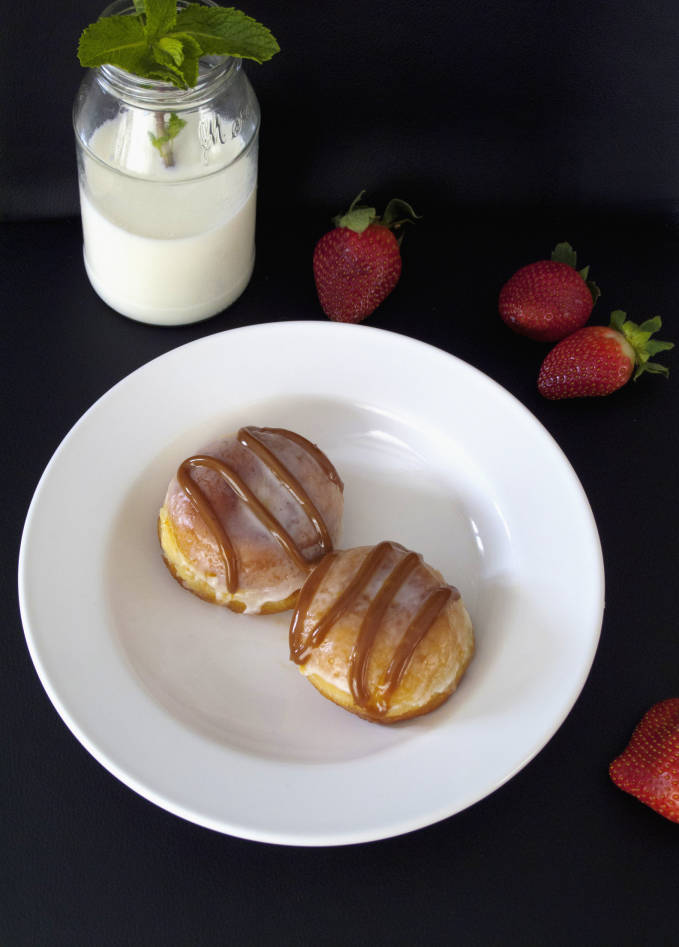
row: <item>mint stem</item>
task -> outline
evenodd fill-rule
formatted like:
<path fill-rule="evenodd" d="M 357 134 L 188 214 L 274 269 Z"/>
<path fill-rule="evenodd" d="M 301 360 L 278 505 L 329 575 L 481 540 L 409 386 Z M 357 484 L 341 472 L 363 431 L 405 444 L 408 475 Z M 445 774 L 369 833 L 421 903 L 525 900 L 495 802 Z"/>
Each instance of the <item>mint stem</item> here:
<path fill-rule="evenodd" d="M 168 129 L 165 119 L 165 114 L 159 111 L 155 113 L 156 137 L 158 141 L 162 142 L 158 148 L 165 167 L 173 167 L 175 163 L 172 145 L 168 135 Z"/>

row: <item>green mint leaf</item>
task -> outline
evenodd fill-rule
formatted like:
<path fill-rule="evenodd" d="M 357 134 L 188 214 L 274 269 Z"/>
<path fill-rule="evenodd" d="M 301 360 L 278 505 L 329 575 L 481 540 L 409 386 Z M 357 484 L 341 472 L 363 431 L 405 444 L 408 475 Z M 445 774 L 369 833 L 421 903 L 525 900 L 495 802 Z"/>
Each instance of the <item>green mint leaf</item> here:
<path fill-rule="evenodd" d="M 186 121 L 182 119 L 175 113 L 171 113 L 167 126 L 169 138 L 170 140 L 176 137 L 179 132 L 187 125 Z"/>
<path fill-rule="evenodd" d="M 141 19 L 135 15 L 123 15 L 102 18 L 85 29 L 80 38 L 78 49 L 78 57 L 82 66 L 94 67 L 106 64 L 116 65 L 131 72 L 139 74 L 137 69 L 144 68 L 143 63 L 149 59 L 145 31 Z"/>
<path fill-rule="evenodd" d="M 195 85 L 198 79 L 199 61 L 202 51 L 198 43 L 190 34 L 180 33 L 172 33 L 160 39 L 152 48 L 152 55 L 155 63 L 163 67 L 160 72 L 154 67 L 153 73 L 149 73 L 149 77 L 159 78 L 181 88 L 187 88 Z"/>
<path fill-rule="evenodd" d="M 200 45 L 204 54 L 231 56 L 251 59 L 260 63 L 271 59 L 279 50 L 278 43 L 267 28 L 242 12 L 233 8 L 207 7 L 196 4 L 190 4 L 177 14 L 176 27 L 177 31 L 190 33 Z"/>
<path fill-rule="evenodd" d="M 176 31 L 172 31 L 167 34 L 167 39 L 177 40 L 181 42 L 184 48 L 184 56 L 191 55 L 198 58 L 204 53 L 200 45 L 195 38 L 189 33 Z"/>
<path fill-rule="evenodd" d="M 177 15 L 176 0 L 145 0 L 144 11 L 146 18 L 145 26 L 147 39 L 150 43 L 161 38 L 169 32 L 175 24 Z"/>
<path fill-rule="evenodd" d="M 180 89 L 186 89 L 188 85 L 183 69 L 170 62 L 160 62 L 156 59 L 154 63 L 145 70 L 144 77 L 171 84 Z"/>
<path fill-rule="evenodd" d="M 169 142 L 176 137 L 179 133 L 186 125 L 186 121 L 181 119 L 174 111 L 170 116 L 166 123 L 164 121 L 164 133 L 158 137 L 149 131 L 149 136 L 153 143 L 154 147 L 159 147 Z"/>
<path fill-rule="evenodd" d="M 184 56 L 183 43 L 179 39 L 172 37 L 161 37 L 153 48 L 153 54 L 159 63 L 172 65 L 180 67 L 184 60 Z"/>
<path fill-rule="evenodd" d="M 161 80 L 181 88 L 194 87 L 198 79 L 200 57 L 205 54 L 250 58 L 261 63 L 272 57 L 280 48 L 268 29 L 234 8 L 206 7 L 192 3 L 177 13 L 176 0 L 134 0 L 135 14 L 104 17 L 84 30 L 79 40 L 78 57 L 82 66 L 93 67 L 110 64 L 140 77 Z"/>
<path fill-rule="evenodd" d="M 167 40 L 174 40 L 178 41 L 182 44 L 183 52 L 183 60 L 181 66 L 182 75 L 187 86 L 191 87 L 196 85 L 198 79 L 199 63 L 199 59 L 203 52 L 200 46 L 197 42 L 194 37 L 189 34 L 173 32 L 166 37 Z"/>
<path fill-rule="evenodd" d="M 153 79 L 164 83 L 171 84 L 178 88 L 182 89 L 186 88 L 185 80 L 182 72 L 176 67 L 168 65 L 162 66 L 158 63 L 156 66 L 150 67 L 145 71 L 145 78 Z"/>

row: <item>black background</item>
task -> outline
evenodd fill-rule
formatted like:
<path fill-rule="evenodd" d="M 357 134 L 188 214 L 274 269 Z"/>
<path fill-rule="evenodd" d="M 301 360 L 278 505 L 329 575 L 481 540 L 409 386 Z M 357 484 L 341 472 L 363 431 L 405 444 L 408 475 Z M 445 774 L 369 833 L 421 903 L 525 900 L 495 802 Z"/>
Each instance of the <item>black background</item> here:
<path fill-rule="evenodd" d="M 290 213 L 325 202 L 335 212 L 356 189 L 406 191 L 428 209 L 502 204 L 523 212 L 527 206 L 577 203 L 656 210 L 675 204 L 679 187 L 679 137 L 676 3 L 610 3 L 488 0 L 480 3 L 392 0 L 330 2 L 251 0 L 246 12 L 270 25 L 283 52 L 266 66 L 250 68 L 264 112 L 260 205 L 282 207 Z M 74 54 L 79 33 L 101 10 L 95 0 L 73 0 L 31 7 L 3 0 L 2 65 L 4 86 L 0 140 L 3 146 L 1 217 L 60 216 L 77 212 L 70 111 L 82 72 Z"/>
<path fill-rule="evenodd" d="M 676 944 L 679 828 L 613 787 L 606 770 L 644 711 L 657 700 L 679 695 L 679 637 L 676 620 L 676 549 L 677 379 L 646 378 L 605 400 L 553 403 L 540 400 L 534 383 L 545 348 L 511 334 L 496 316 L 497 292 L 516 267 L 546 255 L 558 240 L 570 239 L 604 291 L 594 322 L 620 306 L 637 319 L 660 313 L 666 338 L 679 340 L 679 243 L 675 215 L 679 184 L 679 14 L 674 3 L 471 3 L 249 2 L 246 11 L 270 25 L 284 50 L 269 65 L 247 67 L 263 108 L 257 262 L 252 284 L 233 307 L 204 324 L 164 330 L 134 323 L 112 312 L 90 289 L 82 265 L 70 108 L 82 73 L 73 53 L 78 34 L 100 11 L 92 2 L 74 1 L 35 7 L 2 5 L 0 129 L 0 291 L 2 295 L 3 555 L 2 589 L 6 612 L 0 637 L 1 778 L 0 941 L 3 945 L 276 944 Z M 537 757 L 501 789 L 459 815 L 401 838 L 337 849 L 278 847 L 230 838 L 190 825 L 144 801 L 103 770 L 73 738 L 51 706 L 35 674 L 23 640 L 16 595 L 16 562 L 25 513 L 42 470 L 64 435 L 93 401 L 134 368 L 184 342 L 237 326 L 260 322 L 321 319 L 310 270 L 311 249 L 333 215 L 364 187 L 379 204 L 395 194 L 412 201 L 424 217 L 404 243 L 404 277 L 369 324 L 431 342 L 480 368 L 519 398 L 555 436 L 583 483 L 597 521 L 605 557 L 607 592 L 602 638 L 589 679 L 567 721 Z"/>

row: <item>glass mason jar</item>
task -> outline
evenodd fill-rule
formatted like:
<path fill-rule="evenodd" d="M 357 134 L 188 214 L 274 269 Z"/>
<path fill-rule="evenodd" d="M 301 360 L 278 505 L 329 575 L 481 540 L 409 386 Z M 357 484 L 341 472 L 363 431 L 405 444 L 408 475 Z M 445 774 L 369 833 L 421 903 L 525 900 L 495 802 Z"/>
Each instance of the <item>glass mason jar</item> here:
<path fill-rule="evenodd" d="M 205 319 L 227 308 L 246 288 L 254 266 L 258 135 L 260 120 L 259 104 L 238 58 L 206 57 L 200 61 L 198 85 L 185 91 L 166 83 L 137 77 L 108 64 L 88 71 L 76 98 L 73 115 L 76 139 L 85 268 L 91 284 L 100 297 L 119 313 L 139 321 L 160 325 L 182 325 Z M 134 13 L 130 0 L 119 0 L 104 11 L 104 15 Z"/>

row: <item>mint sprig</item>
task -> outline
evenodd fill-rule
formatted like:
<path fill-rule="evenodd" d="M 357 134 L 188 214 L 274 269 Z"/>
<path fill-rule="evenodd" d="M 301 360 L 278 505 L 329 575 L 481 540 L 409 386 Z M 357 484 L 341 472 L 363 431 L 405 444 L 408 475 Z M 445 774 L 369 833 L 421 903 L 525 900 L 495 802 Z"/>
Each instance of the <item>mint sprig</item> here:
<path fill-rule="evenodd" d="M 175 0 L 135 0 L 135 13 L 103 17 L 83 30 L 78 47 L 78 57 L 82 66 L 92 68 L 107 64 L 116 66 L 139 77 L 163 81 L 183 89 L 194 86 L 198 78 L 198 62 L 202 55 L 213 55 L 252 59 L 260 64 L 268 60 L 279 51 L 278 43 L 266 27 L 236 8 L 210 7 L 192 3 L 178 11 Z"/>
<path fill-rule="evenodd" d="M 182 128 L 186 125 L 186 121 L 182 119 L 174 112 L 170 114 L 169 118 L 166 123 L 163 112 L 156 112 L 156 124 L 159 134 L 155 135 L 151 132 L 148 133 L 152 144 L 159 152 L 166 167 L 174 166 L 174 157 L 170 143 L 178 135 Z"/>

